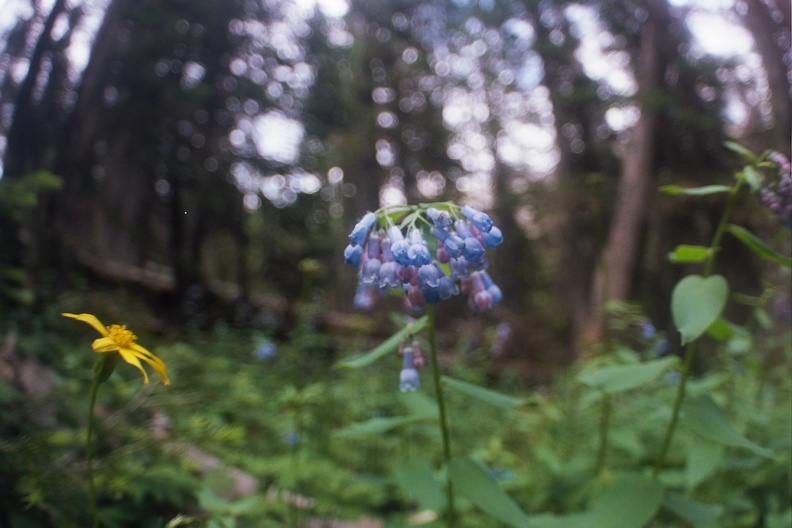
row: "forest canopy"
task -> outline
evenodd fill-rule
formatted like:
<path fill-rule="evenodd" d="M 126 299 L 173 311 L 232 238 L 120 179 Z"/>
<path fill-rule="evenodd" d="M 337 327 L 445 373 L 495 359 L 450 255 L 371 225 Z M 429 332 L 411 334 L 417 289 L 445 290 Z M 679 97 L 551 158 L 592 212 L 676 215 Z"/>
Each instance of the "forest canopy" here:
<path fill-rule="evenodd" d="M 338 257 L 347 225 L 381 205 L 453 199 L 491 211 L 501 224 L 507 241 L 496 263 L 509 294 L 504 306 L 516 312 L 543 312 L 557 330 L 578 337 L 598 321 L 602 297 L 652 302 L 666 298 L 675 279 L 657 268 L 686 225 L 695 224 L 701 238 L 713 227 L 668 204 L 653 190 L 665 182 L 718 183 L 737 161 L 722 144 L 737 139 L 750 149 L 788 151 L 790 141 L 789 8 L 786 2 L 598 1 L 260 1 L 193 2 L 173 0 L 55 1 L 31 3 L 9 1 L 3 12 L 2 88 L 2 181 L 5 189 L 24 188 L 38 199 L 22 213 L 3 210 L 5 219 L 22 229 L 3 229 L 4 266 L 27 269 L 19 286 L 41 298 L 79 269 L 127 278 L 168 296 L 168 306 L 179 307 L 192 290 L 221 292 L 245 302 L 262 293 L 290 299 L 299 291 L 298 261 L 311 257 L 321 262 L 320 278 L 330 301 L 348 308 L 350 300 L 334 296 L 347 287 Z M 562 300 L 554 309 L 542 305 L 549 294 Z"/>

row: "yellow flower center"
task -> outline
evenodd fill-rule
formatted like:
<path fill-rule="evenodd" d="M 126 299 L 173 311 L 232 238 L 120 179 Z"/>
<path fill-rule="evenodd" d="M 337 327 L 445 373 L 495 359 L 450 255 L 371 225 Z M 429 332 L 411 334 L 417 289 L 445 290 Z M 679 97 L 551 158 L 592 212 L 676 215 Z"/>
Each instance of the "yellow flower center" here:
<path fill-rule="evenodd" d="M 136 336 L 134 333 L 127 329 L 125 325 L 112 325 L 108 327 L 107 326 L 108 336 L 119 348 L 128 348 L 136 341 Z"/>

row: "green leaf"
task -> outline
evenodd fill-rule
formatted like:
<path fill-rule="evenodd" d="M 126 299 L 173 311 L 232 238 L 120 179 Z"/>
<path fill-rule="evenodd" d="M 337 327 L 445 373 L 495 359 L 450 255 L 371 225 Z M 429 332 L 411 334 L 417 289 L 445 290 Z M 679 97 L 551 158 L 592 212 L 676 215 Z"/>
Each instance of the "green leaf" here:
<path fill-rule="evenodd" d="M 667 370 L 679 360 L 674 357 L 667 357 L 643 363 L 619 366 L 611 366 L 599 368 L 593 371 L 583 373 L 576 378 L 586 385 L 606 393 L 616 393 L 642 386 L 652 381 Z"/>
<path fill-rule="evenodd" d="M 542 515 L 530 517 L 531 527 L 536 528 L 641 528 L 655 515 L 663 500 L 663 487 L 658 481 L 647 476 L 637 475 L 625 475 L 614 480 L 607 488 L 602 495 L 592 500 L 588 510 L 580 513 L 558 516 Z"/>
<path fill-rule="evenodd" d="M 510 409 L 527 404 L 527 399 L 513 397 L 472 384 L 446 376 L 442 376 L 442 383 L 446 386 L 481 402 L 502 409 Z"/>
<path fill-rule="evenodd" d="M 394 479 L 397 484 L 411 499 L 415 500 L 422 509 L 428 509 L 438 512 L 443 510 L 445 506 L 445 495 L 441 487 L 434 477 L 431 466 L 425 460 L 408 460 L 398 464 L 395 470 Z"/>
<path fill-rule="evenodd" d="M 761 187 L 762 181 L 762 177 L 756 169 L 752 166 L 745 166 L 742 173 L 744 179 L 748 184 L 752 191 L 754 192 L 758 191 Z"/>
<path fill-rule="evenodd" d="M 674 251 L 668 254 L 668 260 L 673 263 L 679 264 L 686 263 L 697 263 L 702 262 L 711 256 L 712 252 L 711 248 L 702 246 L 692 245 L 680 245 L 676 247 Z"/>
<path fill-rule="evenodd" d="M 529 523 L 532 528 L 579 528 L 588 526 L 587 522 L 588 518 L 586 513 L 574 513 L 576 514 L 559 515 L 545 514 L 533 515 L 529 517 Z"/>
<path fill-rule="evenodd" d="M 415 222 L 420 215 L 420 211 L 416 211 L 409 214 L 404 217 L 400 223 L 399 228 L 402 229 L 411 224 Z"/>
<path fill-rule="evenodd" d="M 756 156 L 749 150 L 738 143 L 728 141 L 724 143 L 725 147 L 740 155 L 744 160 L 752 164 L 756 164 L 757 160 Z"/>
<path fill-rule="evenodd" d="M 398 331 L 385 341 L 368 353 L 362 354 L 350 359 L 344 360 L 336 364 L 336 368 L 351 369 L 358 369 L 370 365 L 385 356 L 396 351 L 399 344 L 410 336 L 419 332 L 425 327 L 428 320 L 428 316 L 423 316 Z"/>
<path fill-rule="evenodd" d="M 336 431 L 334 434 L 339 437 L 348 438 L 352 438 L 378 435 L 397 428 L 424 422 L 432 421 L 432 418 L 424 416 L 403 416 L 401 417 L 377 417 L 361 422 L 356 423 Z"/>
<path fill-rule="evenodd" d="M 603 494 L 594 500 L 587 514 L 587 522 L 578 526 L 610 528 L 642 528 L 655 514 L 663 501 L 663 488 L 659 481 L 648 476 L 638 475 L 625 475 L 614 480 L 608 487 Z"/>
<path fill-rule="evenodd" d="M 745 448 L 762 457 L 774 458 L 773 452 L 749 440 L 733 427 L 722 410 L 710 396 L 705 394 L 686 401 L 683 406 L 682 423 L 693 432 L 702 437 L 713 442 L 727 446 Z"/>
<path fill-rule="evenodd" d="M 726 193 L 731 192 L 732 187 L 723 185 L 711 185 L 693 188 L 684 188 L 677 185 L 668 185 L 660 187 L 660 191 L 672 195 L 682 194 L 684 195 L 699 196 L 720 193 Z"/>
<path fill-rule="evenodd" d="M 666 492 L 663 501 L 664 506 L 680 517 L 692 523 L 695 528 L 719 528 L 718 518 L 723 512 L 722 506 L 718 505 L 709 505 L 694 501 L 676 493 Z"/>
<path fill-rule="evenodd" d="M 760 257 L 777 263 L 788 268 L 792 268 L 792 258 L 783 256 L 772 249 L 763 241 L 744 228 L 730 223 L 727 227 L 727 231 L 736 237 L 747 246 L 756 254 Z"/>
<path fill-rule="evenodd" d="M 481 466 L 467 457 L 452 459 L 449 468 L 449 476 L 455 488 L 475 505 L 493 517 L 505 523 L 518 528 L 525 528 L 529 526 L 528 517 L 513 500 L 510 496 L 503 491 L 487 474 Z"/>
<path fill-rule="evenodd" d="M 744 328 L 728 321 L 721 317 L 720 317 L 707 329 L 707 333 L 712 337 L 722 342 L 735 337 L 750 338 L 750 333 Z"/>
<path fill-rule="evenodd" d="M 724 448 L 723 444 L 713 442 L 695 434 L 691 439 L 687 451 L 687 460 L 685 468 L 685 478 L 688 488 L 693 488 L 705 480 L 713 474 L 722 460 L 724 452 Z"/>
<path fill-rule="evenodd" d="M 683 345 L 693 341 L 702 335 L 715 321 L 720 315 L 725 305 L 728 295 L 728 285 L 725 279 L 719 275 L 713 275 L 706 278 L 696 275 L 684 277 L 675 287 L 672 294 L 672 313 L 674 322 L 681 335 L 681 341 Z"/>

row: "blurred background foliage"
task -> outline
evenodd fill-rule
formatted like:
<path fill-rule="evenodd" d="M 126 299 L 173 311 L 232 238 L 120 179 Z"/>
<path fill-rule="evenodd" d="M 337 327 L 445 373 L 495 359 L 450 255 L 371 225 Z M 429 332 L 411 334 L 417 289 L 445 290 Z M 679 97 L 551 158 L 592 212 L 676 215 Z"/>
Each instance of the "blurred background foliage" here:
<path fill-rule="evenodd" d="M 506 293 L 503 304 L 486 316 L 472 318 L 456 300 L 440 309 L 441 337 L 459 377 L 516 392 L 541 385 L 546 407 L 502 424 L 485 413 L 460 431 L 479 431 L 468 445 L 493 467 L 532 466 L 506 473 L 505 484 L 529 511 L 567 511 L 583 504 L 581 447 L 566 445 L 597 430 L 564 366 L 594 354 L 592 345 L 610 333 L 605 300 L 629 301 L 668 338 L 670 353 L 678 351 L 668 311 L 670 291 L 685 269 L 667 266 L 666 256 L 677 244 L 709 241 L 720 213 L 717 199 L 689 202 L 657 194 L 659 184 L 703 185 L 726 181 L 740 162 L 722 143 L 732 139 L 757 152 L 772 148 L 789 155 L 792 108 L 790 97 L 790 7 L 788 1 L 598 0 L 206 0 L 5 0 L 0 7 L 0 248 L 0 333 L 2 344 L 0 526 L 79 526 L 85 494 L 79 434 L 93 356 L 56 314 L 89 311 L 137 329 L 174 370 L 174 388 L 138 391 L 136 379 L 118 379 L 104 402 L 108 444 L 100 447 L 107 526 L 161 526 L 180 512 L 211 511 L 217 527 L 249 516 L 253 526 L 276 526 L 296 516 L 349 517 L 399 512 L 407 499 L 389 481 L 393 454 L 415 449 L 435 433 L 420 427 L 374 440 L 332 436 L 332 431 L 376 412 L 395 416 L 408 405 L 396 398 L 390 372 L 342 379 L 330 367 L 342 352 L 365 349 L 393 327 L 384 310 L 362 315 L 351 310 L 355 276 L 340 259 L 347 231 L 363 213 L 385 204 L 453 199 L 488 210 L 506 235 L 490 272 Z M 780 315 L 766 356 L 748 368 L 747 398 L 762 398 L 775 434 L 784 426 L 784 391 L 771 382 L 788 327 L 789 276 L 759 265 L 735 240 L 726 240 L 718 264 L 737 292 L 766 299 L 770 318 Z M 734 219 L 789 255 L 789 233 L 749 198 L 739 205 Z M 255 475 L 261 501 L 223 495 L 232 465 Z M 625 461 L 644 457 L 641 429 L 613 439 Z M 745 517 L 727 526 L 759 526 L 756 502 L 734 496 Z M 783 475 L 758 473 L 751 497 L 783 482 Z M 731 315 L 748 325 L 757 312 L 750 306 Z M 634 413 L 658 396 L 652 391 L 632 401 Z M 723 478 L 739 478 L 738 460 Z M 721 357 L 702 360 L 701 375 Z"/>

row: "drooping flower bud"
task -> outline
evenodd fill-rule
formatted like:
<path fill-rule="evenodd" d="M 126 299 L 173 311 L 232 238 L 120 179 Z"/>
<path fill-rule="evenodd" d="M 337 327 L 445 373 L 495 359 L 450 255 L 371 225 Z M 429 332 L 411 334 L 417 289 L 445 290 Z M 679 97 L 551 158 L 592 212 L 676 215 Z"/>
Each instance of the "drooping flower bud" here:
<path fill-rule="evenodd" d="M 493 223 L 491 219 L 487 214 L 477 210 L 467 205 L 461 207 L 461 213 L 474 225 L 482 232 L 489 232 L 493 226 Z"/>
<path fill-rule="evenodd" d="M 369 232 L 376 221 L 376 214 L 368 211 L 354 227 L 349 236 L 350 243 L 354 246 L 361 246 L 368 237 Z"/>

